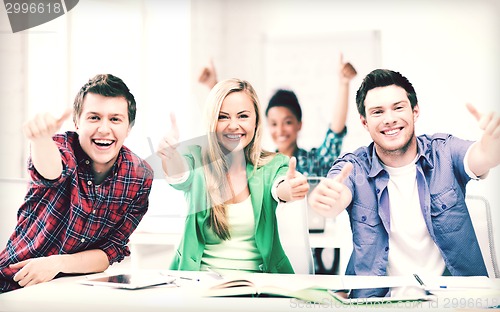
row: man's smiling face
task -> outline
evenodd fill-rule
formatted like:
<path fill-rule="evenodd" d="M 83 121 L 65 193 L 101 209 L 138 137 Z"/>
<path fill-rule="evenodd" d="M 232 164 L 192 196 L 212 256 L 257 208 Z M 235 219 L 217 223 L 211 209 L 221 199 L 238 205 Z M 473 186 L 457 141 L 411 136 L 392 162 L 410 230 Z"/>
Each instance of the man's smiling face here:
<path fill-rule="evenodd" d="M 76 123 L 77 131 L 79 135 L 79 141 L 83 151 L 93 160 L 93 168 L 95 172 L 105 172 L 110 169 L 116 160 L 123 144 L 131 129 L 128 116 L 128 105 L 127 100 L 123 97 L 108 97 L 88 92 L 85 96 L 82 107 L 82 111 Z"/>

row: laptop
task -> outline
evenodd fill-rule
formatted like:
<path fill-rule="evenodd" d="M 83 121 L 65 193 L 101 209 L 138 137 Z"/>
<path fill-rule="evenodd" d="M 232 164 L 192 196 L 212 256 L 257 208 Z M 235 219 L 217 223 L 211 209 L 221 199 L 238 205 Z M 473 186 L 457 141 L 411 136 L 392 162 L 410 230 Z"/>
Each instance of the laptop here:
<path fill-rule="evenodd" d="M 309 231 L 311 233 L 323 233 L 325 229 L 326 218 L 319 214 L 314 209 L 310 207 L 310 206 L 307 200 L 308 225 Z M 308 177 L 307 180 L 309 184 L 310 188 L 307 196 L 308 198 L 310 194 L 323 178 L 321 177 Z"/>
<path fill-rule="evenodd" d="M 175 282 L 175 277 L 163 275 L 159 273 L 155 274 L 143 274 L 136 273 L 132 274 L 119 274 L 115 275 L 91 278 L 84 280 L 80 281 L 81 284 L 95 286 L 106 286 L 115 288 L 130 289 L 138 289 L 165 284 L 169 284 Z"/>

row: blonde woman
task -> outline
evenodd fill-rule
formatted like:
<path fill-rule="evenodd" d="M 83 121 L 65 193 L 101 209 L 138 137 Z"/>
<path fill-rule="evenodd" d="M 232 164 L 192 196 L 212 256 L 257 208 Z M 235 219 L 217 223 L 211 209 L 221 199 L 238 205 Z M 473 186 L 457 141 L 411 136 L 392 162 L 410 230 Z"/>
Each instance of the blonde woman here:
<path fill-rule="evenodd" d="M 179 146 L 179 133 L 174 115 L 171 116 L 171 128 L 160 143 L 158 151 L 168 181 L 174 188 L 184 191 L 190 209 L 185 225 L 185 232 L 170 269 L 189 270 L 207 270 L 211 268 L 222 270 L 241 270 L 250 272 L 293 273 L 293 269 L 280 244 L 275 213 L 278 201 L 286 202 L 304 198 L 309 188 L 306 178 L 295 170 L 296 160 L 283 155 L 264 151 L 261 147 L 263 121 L 259 100 L 253 88 L 248 82 L 237 79 L 229 79 L 217 83 L 208 96 L 206 103 L 206 121 L 207 140 L 206 144 L 187 146 L 182 152 Z"/>

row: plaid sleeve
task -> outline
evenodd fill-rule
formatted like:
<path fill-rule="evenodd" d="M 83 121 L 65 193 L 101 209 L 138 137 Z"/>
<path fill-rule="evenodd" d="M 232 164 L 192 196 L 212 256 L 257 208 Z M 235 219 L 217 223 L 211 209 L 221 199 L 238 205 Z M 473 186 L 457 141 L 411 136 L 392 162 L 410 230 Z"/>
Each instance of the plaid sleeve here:
<path fill-rule="evenodd" d="M 58 179 L 54 180 L 48 180 L 43 177 L 39 173 L 36 169 L 32 161 L 31 154 L 28 159 L 27 168 L 31 178 L 34 184 L 46 186 L 57 186 L 68 177 L 74 174 L 77 166 L 77 161 L 73 152 L 69 149 L 62 143 L 55 140 L 57 146 L 61 155 L 61 160 L 63 169 L 61 175 Z"/>
<path fill-rule="evenodd" d="M 133 200 L 128 204 L 126 209 L 127 211 L 120 223 L 116 225 L 116 228 L 107 235 L 105 239 L 101 241 L 99 248 L 107 254 L 110 264 L 123 260 L 125 256 L 130 256 L 130 251 L 127 245 L 129 241 L 129 237 L 137 227 L 148 209 L 149 202 L 148 198 L 150 193 L 153 179 L 152 170 L 150 175 L 146 175 L 142 181 L 143 182 L 131 182 L 130 185 L 138 185 L 139 187 Z"/>
<path fill-rule="evenodd" d="M 343 140 L 347 132 L 346 128 L 340 133 L 334 133 L 329 127 L 323 143 L 320 147 L 317 148 L 315 156 L 321 158 L 326 162 L 330 164 L 339 156 L 342 148 Z"/>
<path fill-rule="evenodd" d="M 343 140 L 347 132 L 347 127 L 341 133 L 337 133 L 333 132 L 329 127 L 324 141 L 320 147 L 312 149 L 307 156 L 308 162 L 306 170 L 309 175 L 314 176 L 325 176 L 335 160 L 337 159 L 341 152 Z"/>

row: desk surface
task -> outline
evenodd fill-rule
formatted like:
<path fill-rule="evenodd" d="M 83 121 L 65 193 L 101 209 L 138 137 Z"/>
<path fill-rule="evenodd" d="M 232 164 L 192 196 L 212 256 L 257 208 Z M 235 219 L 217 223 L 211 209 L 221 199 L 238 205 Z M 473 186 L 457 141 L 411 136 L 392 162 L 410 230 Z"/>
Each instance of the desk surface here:
<path fill-rule="evenodd" d="M 316 304 L 291 298 L 255 298 L 241 297 L 211 298 L 202 296 L 203 291 L 211 285 L 221 282 L 204 273 L 198 272 L 165 271 L 161 273 L 177 276 L 200 278 L 200 282 L 177 279 L 178 286 L 166 285 L 137 290 L 126 290 L 110 288 L 102 286 L 88 286 L 78 283 L 89 276 L 66 277 L 0 295 L 0 312 L 38 311 L 63 312 L 72 311 L 118 311 L 122 312 L 137 311 L 266 311 L 328 310 L 345 309 L 358 311 L 371 310 L 381 306 L 343 306 L 335 300 L 326 300 Z M 442 290 L 436 293 L 437 297 L 432 301 L 399 303 L 388 308 L 392 311 L 411 309 L 435 311 L 451 311 L 458 308 L 477 309 L 500 304 L 500 280 L 484 278 L 461 278 L 447 277 L 435 283 L 446 283 L 450 285 L 482 285 L 483 289 Z M 288 282 L 293 286 L 299 279 L 304 284 L 325 286 L 336 285 L 340 282 L 354 285 L 361 283 L 365 285 L 380 285 L 381 280 L 385 286 L 388 280 L 383 277 L 356 277 L 316 275 L 294 275 L 274 274 L 272 280 Z M 110 270 L 93 276 L 123 273 L 123 270 Z M 400 279 L 391 278 L 392 283 L 399 283 Z"/>

